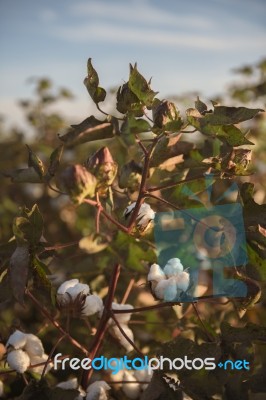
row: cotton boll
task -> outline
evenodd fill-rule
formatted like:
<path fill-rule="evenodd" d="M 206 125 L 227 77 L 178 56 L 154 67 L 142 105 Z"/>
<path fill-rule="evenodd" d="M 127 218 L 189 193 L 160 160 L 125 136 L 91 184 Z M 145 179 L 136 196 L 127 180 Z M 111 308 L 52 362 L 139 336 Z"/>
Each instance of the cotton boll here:
<path fill-rule="evenodd" d="M 151 265 L 147 279 L 149 281 L 153 281 L 158 282 L 163 279 L 166 279 L 166 277 L 163 270 L 161 269 L 159 265 L 154 263 L 154 264 Z"/>
<path fill-rule="evenodd" d="M 65 282 L 61 284 L 57 291 L 57 294 L 61 295 L 65 294 L 68 289 L 75 286 L 75 285 L 79 283 L 79 280 L 77 279 L 74 279 L 66 281 Z"/>
<path fill-rule="evenodd" d="M 126 352 L 129 352 L 133 350 L 133 347 L 123 335 L 120 331 L 117 325 L 110 327 L 110 331 L 111 335 L 119 341 L 122 347 L 123 346 L 125 348 Z M 129 338 L 133 343 L 134 341 L 134 336 L 132 330 L 126 325 L 120 325 L 124 332 Z"/>
<path fill-rule="evenodd" d="M 177 288 L 183 291 L 184 292 L 188 289 L 190 280 L 190 276 L 188 272 L 184 271 L 181 273 L 176 277 L 175 277 L 177 285 Z"/>
<path fill-rule="evenodd" d="M 47 361 L 48 357 L 48 355 L 46 354 L 41 355 L 43 356 L 34 356 L 30 358 L 31 365 L 40 364 L 40 363 L 44 363 Z M 37 373 L 41 375 L 43 373 L 44 365 L 41 365 L 31 369 L 36 373 Z M 52 367 L 53 365 L 53 363 L 49 362 L 45 371 L 45 373 L 48 373 Z"/>
<path fill-rule="evenodd" d="M 165 286 L 164 295 L 164 300 L 167 301 L 175 301 L 177 298 L 178 293 L 177 291 L 177 287 L 176 278 L 174 277 L 167 279 L 167 285 Z"/>
<path fill-rule="evenodd" d="M 26 344 L 26 339 L 27 335 L 24 333 L 18 330 L 17 330 L 12 334 L 11 334 L 7 342 L 6 347 L 7 347 L 10 345 L 14 347 L 15 349 L 19 349 L 23 348 Z"/>
<path fill-rule="evenodd" d="M 23 373 L 26 371 L 30 364 L 30 359 L 27 353 L 20 349 L 16 350 L 13 350 L 8 353 L 7 358 L 7 362 L 10 368 L 15 370 L 19 373 Z"/>
<path fill-rule="evenodd" d="M 57 387 L 68 390 L 75 389 L 79 388 L 78 387 L 78 382 L 77 378 L 74 378 L 70 379 L 66 381 L 60 383 L 55 386 Z"/>
<path fill-rule="evenodd" d="M 108 398 L 107 391 L 111 389 L 109 385 L 104 381 L 97 381 L 88 386 L 86 392 L 87 392 L 86 399 L 87 400 L 108 400 Z"/>
<path fill-rule="evenodd" d="M 128 371 L 124 371 L 123 378 L 124 382 L 125 381 L 135 382 L 135 383 L 123 383 L 122 388 L 123 392 L 125 393 L 128 398 L 133 400 L 139 398 L 141 389 L 140 388 L 140 384 L 137 382 L 136 382 L 136 378 L 134 377 L 133 373 Z"/>
<path fill-rule="evenodd" d="M 150 375 L 148 369 L 141 369 L 143 370 L 138 370 L 134 371 L 134 376 L 135 376 L 137 381 L 142 382 L 150 382 L 150 381 L 152 377 L 153 371 L 151 371 Z M 148 384 L 149 383 L 143 383 L 145 384 L 141 384 L 141 389 L 144 390 L 147 388 Z"/>
<path fill-rule="evenodd" d="M 77 283 L 76 285 L 67 289 L 66 292 L 67 293 L 70 295 L 73 300 L 75 300 L 76 299 L 78 295 L 82 294 L 84 295 L 88 295 L 90 291 L 90 289 L 88 285 L 87 284 Z"/>
<path fill-rule="evenodd" d="M 126 220 L 128 217 L 131 213 L 135 207 L 136 206 L 136 202 L 131 203 L 129 206 L 127 206 L 123 214 Z"/>
<path fill-rule="evenodd" d="M 155 213 L 152 209 L 149 204 L 145 203 L 143 203 L 140 207 L 136 220 L 136 224 L 140 231 L 144 232 L 148 227 L 149 226 L 151 221 L 155 218 Z M 129 218 L 129 217 L 132 213 L 136 205 L 136 202 L 134 202 L 128 206 L 124 212 L 124 215 L 125 219 Z"/>
<path fill-rule="evenodd" d="M 164 293 L 168 284 L 168 280 L 166 279 L 162 279 L 164 280 L 159 281 L 157 285 L 154 288 L 154 293 L 157 298 L 163 300 L 164 298 Z"/>
<path fill-rule="evenodd" d="M 88 316 L 98 313 L 96 312 L 101 313 L 103 309 L 103 302 L 101 298 L 97 295 L 90 295 L 86 297 L 86 298 L 84 306 L 82 310 L 82 315 Z"/>
<path fill-rule="evenodd" d="M 183 266 L 179 258 L 173 258 L 169 260 L 165 266 L 164 271 L 165 274 L 168 278 L 173 276 L 177 275 L 183 271 Z"/>
<path fill-rule="evenodd" d="M 36 336 L 32 334 L 26 334 L 26 343 L 24 349 L 28 354 L 30 357 L 37 356 L 42 356 L 44 353 L 44 349 L 41 340 Z"/>
<path fill-rule="evenodd" d="M 127 324 L 129 321 L 131 317 L 131 313 L 122 313 L 120 314 L 115 314 L 116 319 L 117 319 L 120 324 Z M 133 306 L 129 304 L 120 304 L 113 302 L 112 305 L 112 310 L 129 310 L 133 309 Z"/>

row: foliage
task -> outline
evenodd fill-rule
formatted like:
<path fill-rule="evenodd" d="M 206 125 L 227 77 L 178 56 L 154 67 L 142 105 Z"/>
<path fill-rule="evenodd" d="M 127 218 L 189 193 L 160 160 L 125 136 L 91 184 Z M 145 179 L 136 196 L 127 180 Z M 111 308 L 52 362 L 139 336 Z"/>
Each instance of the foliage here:
<path fill-rule="evenodd" d="M 124 333 L 120 333 L 120 340 L 108 331 L 108 321 L 111 317 L 119 329 L 119 311 L 112 311 L 112 301 L 132 304 L 130 327 L 134 334 L 132 358 L 138 353 L 150 356 L 181 357 L 215 357 L 216 363 L 240 359 L 250 360 L 252 371 L 233 371 L 229 370 L 199 371 L 182 370 L 173 377 L 167 368 L 154 374 L 148 388 L 138 396 L 142 399 L 183 399 L 185 395 L 195 400 L 214 399 L 256 399 L 255 393 L 266 393 L 265 385 L 261 378 L 265 372 L 265 319 L 266 235 L 265 204 L 256 203 L 256 180 L 251 181 L 254 168 L 250 165 L 253 142 L 259 137 L 258 130 L 250 131 L 246 128 L 246 121 L 264 119 L 262 107 L 225 106 L 213 102 L 207 105 L 198 97 L 193 108 L 188 108 L 184 117 L 174 102 L 160 99 L 147 80 L 140 73 L 136 65 L 130 65 L 129 78 L 116 92 L 116 115 L 107 115 L 101 108 L 106 96 L 106 90 L 100 86 L 97 72 L 89 59 L 84 84 L 96 108 L 105 116 L 101 120 L 92 115 L 62 132 L 65 123 L 59 116 L 49 114 L 45 106 L 71 94 L 64 89 L 53 95 L 50 80 L 43 79 L 36 82 L 37 102 L 22 102 L 29 120 L 36 128 L 36 136 L 29 146 L 23 147 L 24 137 L 17 133 L 1 142 L 1 169 L 3 176 L 12 179 L 3 181 L 0 191 L 2 202 L 0 206 L 0 262 L 0 338 L 5 344 L 13 329 L 39 334 L 52 357 L 59 351 L 65 355 L 94 358 L 99 353 L 111 358 L 125 355 L 121 339 L 128 340 Z M 230 202 L 240 202 L 243 210 L 249 261 L 246 265 L 235 265 L 233 277 L 246 283 L 248 290 L 247 297 L 234 299 L 212 298 L 211 270 L 202 269 L 203 279 L 198 288 L 198 300 L 196 304 L 179 301 L 164 303 L 156 301 L 147 282 L 149 267 L 158 260 L 153 237 L 153 211 L 158 212 L 193 208 L 200 204 L 215 204 L 230 187 L 233 181 L 240 187 L 236 198 L 226 198 Z M 25 399 L 75 399 L 79 393 L 77 389 L 65 390 L 54 386 L 74 374 L 70 371 L 50 371 L 44 379 L 28 369 L 23 378 L 8 369 L 2 356 L 1 373 L 9 398 Z M 101 316 L 89 319 L 60 309 L 55 296 L 56 288 L 68 278 L 76 278 L 85 283 L 104 300 L 104 310 Z M 112 386 L 111 395 L 114 399 L 127 399 L 119 384 L 112 384 L 110 376 L 107 372 L 101 375 L 95 372 L 97 379 L 104 379 Z M 93 376 L 91 370 L 78 372 L 84 390 Z M 255 96 L 248 99 L 255 100 L 262 92 L 261 84 L 247 88 Z M 213 176 L 211 197 L 206 196 L 206 176 Z M 188 268 L 191 255 L 184 242 L 184 264 Z M 249 75 L 253 69 L 247 66 L 242 72 Z M 261 74 L 265 78 L 265 65 L 261 62 Z M 79 306 L 85 300 L 78 296 Z M 231 95 L 237 99 L 237 89 Z"/>

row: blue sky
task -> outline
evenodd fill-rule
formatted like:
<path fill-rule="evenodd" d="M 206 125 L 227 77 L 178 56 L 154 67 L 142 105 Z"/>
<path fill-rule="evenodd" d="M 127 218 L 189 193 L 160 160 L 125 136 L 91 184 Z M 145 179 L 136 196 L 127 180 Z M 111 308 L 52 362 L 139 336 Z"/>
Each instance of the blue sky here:
<path fill-rule="evenodd" d="M 32 94 L 32 87 L 26 82 L 28 77 L 50 77 L 57 85 L 70 88 L 76 96 L 75 102 L 61 105 L 70 118 L 82 118 L 87 116 L 90 106 L 87 94 L 82 82 L 85 75 L 87 58 L 91 57 L 100 77 L 101 85 L 107 88 L 121 84 L 128 76 L 128 63 L 137 61 L 139 69 L 147 78 L 153 76 L 152 87 L 164 97 L 170 94 L 177 95 L 187 91 L 199 91 L 204 98 L 220 93 L 233 78 L 231 70 L 243 64 L 257 62 L 265 55 L 266 41 L 266 0 L 192 0 L 188 1 L 172 0 L 86 0 L 0 0 L 0 101 L 1 113 L 6 115 L 11 124 L 22 124 L 22 115 L 15 103 L 17 99 L 28 97 Z"/>

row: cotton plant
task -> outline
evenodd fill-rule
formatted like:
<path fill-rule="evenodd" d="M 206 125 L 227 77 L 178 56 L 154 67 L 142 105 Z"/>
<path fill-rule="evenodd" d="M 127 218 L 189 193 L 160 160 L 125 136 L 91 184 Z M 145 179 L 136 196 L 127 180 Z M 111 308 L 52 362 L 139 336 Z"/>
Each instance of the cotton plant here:
<path fill-rule="evenodd" d="M 103 302 L 101 298 L 96 294 L 91 294 L 89 285 L 80 283 L 78 279 L 72 279 L 64 282 L 58 287 L 56 298 L 58 306 L 61 309 L 73 310 L 76 313 L 83 316 L 90 316 L 102 312 L 103 308 Z"/>
<path fill-rule="evenodd" d="M 79 395 L 73 400 L 83 400 L 86 395 L 86 392 L 79 386 L 77 378 L 71 378 L 66 381 L 61 382 L 55 386 L 65 390 L 77 390 L 79 391 Z"/>
<path fill-rule="evenodd" d="M 7 362 L 10 368 L 13 369 L 19 373 L 23 373 L 27 370 L 30 365 L 32 366 L 36 364 L 44 363 L 48 360 L 48 355 L 44 351 L 44 349 L 41 340 L 36 336 L 32 334 L 28 334 L 24 333 L 17 329 L 13 334 L 11 334 L 6 344 L 7 352 Z M 42 374 L 45 365 L 41 365 L 30 369 L 35 373 Z M 52 366 L 50 362 L 47 366 L 46 371 L 47 373 L 51 368 Z"/>
<path fill-rule="evenodd" d="M 183 293 L 185 293 L 189 287 L 190 283 L 190 276 L 188 272 L 184 268 L 179 258 L 173 258 L 168 261 L 163 269 L 157 264 L 152 264 L 149 271 L 147 279 L 151 286 L 151 290 L 155 297 L 161 300 L 168 301 L 177 301 Z"/>
<path fill-rule="evenodd" d="M 145 203 L 142 203 L 138 212 L 135 224 L 138 232 L 140 233 L 144 233 L 148 231 L 151 226 L 151 224 L 155 217 L 155 213 L 149 204 Z M 134 211 L 134 210 L 136 206 L 136 202 L 134 202 L 129 205 L 126 208 L 124 212 L 124 217 L 127 221 L 128 220 Z"/>

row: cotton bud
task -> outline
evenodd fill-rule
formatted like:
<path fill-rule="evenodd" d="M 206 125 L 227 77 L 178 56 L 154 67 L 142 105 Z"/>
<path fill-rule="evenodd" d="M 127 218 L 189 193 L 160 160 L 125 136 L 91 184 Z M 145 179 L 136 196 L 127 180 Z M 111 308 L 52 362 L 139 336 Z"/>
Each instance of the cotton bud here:
<path fill-rule="evenodd" d="M 109 330 L 110 334 L 119 341 L 120 345 L 125 348 L 126 352 L 131 352 L 133 349 L 133 347 L 129 342 L 124 336 L 121 332 L 117 325 L 113 325 Z M 120 324 L 120 326 L 129 339 L 133 342 L 134 342 L 134 336 L 132 330 L 126 325 Z"/>
<path fill-rule="evenodd" d="M 180 259 L 176 258 L 173 258 L 169 260 L 168 261 L 164 268 L 164 272 L 167 277 L 170 277 L 178 274 L 183 271 L 183 266 L 181 263 Z"/>
<path fill-rule="evenodd" d="M 26 344 L 27 336 L 26 334 L 18 330 L 17 330 L 12 334 L 11 334 L 6 344 L 6 347 L 11 346 L 15 349 L 19 349 L 23 348 Z"/>
<path fill-rule="evenodd" d="M 153 119 L 155 126 L 156 126 L 161 129 L 163 128 L 167 128 L 167 124 L 168 124 L 179 119 L 179 113 L 174 103 L 164 100 L 156 106 L 153 110 Z"/>
<path fill-rule="evenodd" d="M 36 336 L 32 334 L 27 334 L 26 337 L 26 343 L 24 347 L 24 349 L 30 357 L 36 357 L 34 356 L 41 357 L 44 353 L 44 349 L 41 340 Z"/>
<path fill-rule="evenodd" d="M 149 204 L 145 203 L 143 203 L 140 208 L 137 215 L 136 221 L 136 225 L 137 229 L 140 233 L 145 233 L 143 232 L 147 231 L 150 226 L 151 222 L 155 217 L 155 213 L 152 209 Z M 136 205 L 136 202 L 134 202 L 128 206 L 125 211 L 124 214 L 125 219 L 129 219 L 132 214 L 134 209 Z"/>
<path fill-rule="evenodd" d="M 88 296 L 87 296 L 83 307 L 82 310 L 82 315 L 86 316 L 90 316 L 97 313 L 101 313 L 103 309 L 103 302 L 101 298 L 97 295 L 90 295 Z"/>
<path fill-rule="evenodd" d="M 81 204 L 85 197 L 94 197 L 97 183 L 97 178 L 88 171 L 81 165 L 77 164 L 73 165 L 67 167 L 62 173 L 60 177 L 59 185 L 62 190 L 69 194 L 75 204 L 76 203 Z"/>
<path fill-rule="evenodd" d="M 7 362 L 10 368 L 13 369 L 19 373 L 23 373 L 26 371 L 30 364 L 30 359 L 28 355 L 25 351 L 24 351 L 20 349 L 16 350 L 13 350 L 8 353 L 7 358 Z"/>
<path fill-rule="evenodd" d="M 122 314 L 116 313 L 115 316 L 119 323 L 122 324 L 127 324 L 129 321 L 131 317 L 131 313 L 120 313 Z M 129 310 L 133 309 L 133 306 L 129 304 L 120 304 L 113 302 L 112 305 L 112 310 Z"/>
<path fill-rule="evenodd" d="M 4 397 L 4 386 L 2 381 L 0 381 L 0 398 L 3 397 Z"/>
<path fill-rule="evenodd" d="M 137 96 L 129 89 L 128 82 L 119 87 L 117 94 L 117 103 L 116 107 L 119 112 L 123 114 L 127 113 L 128 111 L 132 113 L 137 117 L 139 117 L 143 116 L 144 112 L 144 107 L 140 102 Z"/>
<path fill-rule="evenodd" d="M 67 308 L 68 310 L 73 309 L 74 312 L 81 312 L 84 306 L 86 300 L 86 296 L 90 293 L 90 289 L 88 285 L 80 283 L 78 279 L 73 279 L 63 282 L 65 283 L 61 284 L 57 291 L 57 303 L 60 308 Z"/>
<path fill-rule="evenodd" d="M 141 166 L 133 160 L 130 161 L 130 162 L 122 166 L 119 177 L 119 185 L 121 189 L 126 188 L 131 192 L 137 191 L 140 185 L 142 173 L 142 166 Z"/>
<path fill-rule="evenodd" d="M 134 383 L 123 383 L 122 388 L 123 392 L 126 394 L 127 398 L 134 400 L 139 398 L 141 390 L 140 385 L 136 380 L 136 379 L 132 373 L 128 371 L 124 371 L 123 378 L 124 381 L 136 382 Z"/>
<path fill-rule="evenodd" d="M 97 190 L 100 196 L 106 195 L 108 188 L 113 182 L 116 176 L 118 167 L 117 163 L 113 159 L 112 155 L 107 147 L 103 147 L 99 150 L 88 159 L 86 165 L 87 169 L 93 173 L 96 177 L 98 181 L 97 186 Z"/>
<path fill-rule="evenodd" d="M 86 392 L 87 392 L 86 399 L 87 400 L 108 400 L 108 396 L 107 391 L 111 389 L 109 385 L 104 381 L 97 381 L 88 386 Z"/>

